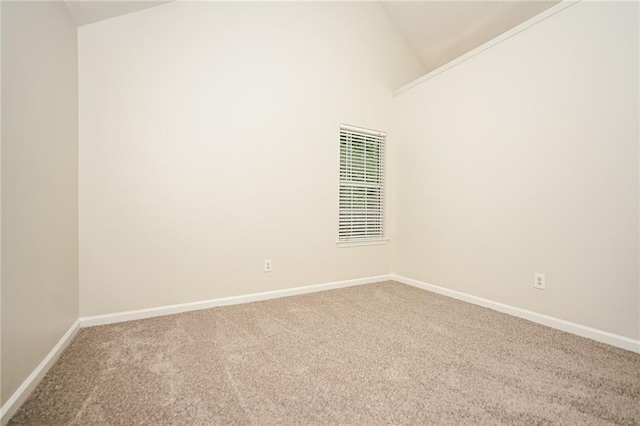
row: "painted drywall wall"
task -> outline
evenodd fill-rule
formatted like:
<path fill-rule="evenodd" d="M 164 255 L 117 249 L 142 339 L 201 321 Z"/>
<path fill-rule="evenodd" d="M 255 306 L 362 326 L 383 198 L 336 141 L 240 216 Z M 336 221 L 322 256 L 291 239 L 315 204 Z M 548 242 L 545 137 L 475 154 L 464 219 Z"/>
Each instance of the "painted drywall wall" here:
<path fill-rule="evenodd" d="M 423 68 L 379 3 L 235 3 L 175 2 L 79 28 L 80 114 L 80 295 L 82 316 L 93 315 L 351 279 L 390 273 L 391 244 L 345 248 L 337 247 L 338 205 L 339 126 L 341 122 L 390 132 L 388 143 L 393 144 L 392 129 L 393 90 L 423 74 Z M 273 261 L 273 272 L 263 273 L 263 260 Z"/>
<path fill-rule="evenodd" d="M 2 220 L 2 198 L 1 194 L 2 174 L 2 102 L 0 102 L 0 310 L 2 306 L 2 243 L 1 245 L 2 238 L 2 228 L 1 224 Z M 2 407 L 3 403 L 1 382 L 2 384 L 2 316 L 0 311 L 0 407 Z M 2 39 L 2 7 L 0 4 L 0 100 L 2 97 L 2 57 L 1 53 Z"/>
<path fill-rule="evenodd" d="M 397 173 L 394 188 L 394 232 L 393 273 L 632 338 L 639 338 L 638 313 L 638 201 L 638 114 L 638 3 L 615 2 L 580 2 L 396 96 L 395 116 Z M 533 289 L 534 273 L 546 273 L 546 290 Z"/>
<path fill-rule="evenodd" d="M 1 402 L 6 402 L 17 388 L 44 358 L 78 317 L 77 158 L 77 45 L 76 28 L 62 2 L 2 2 L 2 268 L 2 357 Z"/>

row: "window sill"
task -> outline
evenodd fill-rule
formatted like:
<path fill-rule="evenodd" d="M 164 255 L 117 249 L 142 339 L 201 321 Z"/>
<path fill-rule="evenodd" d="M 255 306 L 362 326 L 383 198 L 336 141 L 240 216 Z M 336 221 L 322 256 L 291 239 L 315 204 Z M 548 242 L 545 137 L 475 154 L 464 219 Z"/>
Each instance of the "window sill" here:
<path fill-rule="evenodd" d="M 352 241 L 341 241 L 337 242 L 338 248 L 355 247 L 361 246 L 380 245 L 387 244 L 389 241 L 388 237 L 383 239 L 368 240 Z"/>

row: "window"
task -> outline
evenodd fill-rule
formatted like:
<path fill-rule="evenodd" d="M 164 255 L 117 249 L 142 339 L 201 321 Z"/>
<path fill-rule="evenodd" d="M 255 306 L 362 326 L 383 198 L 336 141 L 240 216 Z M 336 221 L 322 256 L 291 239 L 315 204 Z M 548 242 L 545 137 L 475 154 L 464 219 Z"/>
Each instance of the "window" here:
<path fill-rule="evenodd" d="M 372 241 L 385 241 L 384 236 L 384 195 L 385 145 L 386 133 L 341 124 L 340 131 L 340 177 L 339 200 L 339 236 L 338 243 L 352 243 Z"/>

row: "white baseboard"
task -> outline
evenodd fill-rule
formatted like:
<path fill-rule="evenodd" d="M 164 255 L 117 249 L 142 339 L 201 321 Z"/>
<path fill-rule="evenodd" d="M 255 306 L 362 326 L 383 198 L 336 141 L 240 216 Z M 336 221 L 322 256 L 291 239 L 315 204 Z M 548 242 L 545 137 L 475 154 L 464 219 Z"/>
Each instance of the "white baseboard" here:
<path fill-rule="evenodd" d="M 45 358 L 0 409 L 0 425 L 5 425 L 54 363 L 79 330 L 79 328 L 161 316 L 184 312 L 260 301 L 354 286 L 391 280 L 488 308 L 583 337 L 635 352 L 640 353 L 640 341 L 534 312 L 412 279 L 394 274 L 390 274 L 329 283 L 236 296 L 125 312 L 79 318 L 70 328 Z"/>
<path fill-rule="evenodd" d="M 141 319 L 174 314 L 184 312 L 211 308 L 216 307 L 241 304 L 297 295 L 319 292 L 328 290 L 348 287 L 384 281 L 391 280 L 393 276 L 389 275 L 384 275 L 327 283 L 258 293 L 179 304 L 146 309 L 129 311 L 109 314 L 85 317 L 80 318 L 82 327 L 87 327 Z"/>
<path fill-rule="evenodd" d="M 80 328 L 167 315 L 183 312 L 254 302 L 290 296 L 299 295 L 391 280 L 391 274 L 362 278 L 272 291 L 187 303 L 133 311 L 79 318 L 70 328 L 44 359 L 13 394 L 0 410 L 0 426 L 6 425 L 11 418 L 51 367 L 55 363 L 62 352 L 75 336 Z"/>
<path fill-rule="evenodd" d="M 2 407 L 0 410 L 0 425 L 5 425 L 15 413 L 40 381 L 57 360 L 63 351 L 79 331 L 81 324 L 79 318 L 73 324 L 48 354 L 43 360 L 18 388 Z"/>
<path fill-rule="evenodd" d="M 434 285 L 397 275 L 392 274 L 392 279 L 399 282 L 456 299 L 471 303 L 550 327 L 556 329 L 634 352 L 640 353 L 640 340 L 636 340 L 597 329 L 530 311 L 457 291 Z"/>

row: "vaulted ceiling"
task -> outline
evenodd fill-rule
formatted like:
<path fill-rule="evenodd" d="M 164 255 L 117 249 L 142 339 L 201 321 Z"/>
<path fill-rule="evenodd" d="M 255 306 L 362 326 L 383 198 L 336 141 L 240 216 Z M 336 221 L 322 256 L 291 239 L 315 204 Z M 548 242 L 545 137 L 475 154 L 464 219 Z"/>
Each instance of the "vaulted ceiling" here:
<path fill-rule="evenodd" d="M 140 0 L 136 1 L 122 0 L 66 0 L 66 4 L 70 14 L 78 26 L 89 24 L 155 6 L 171 1 L 169 0 Z"/>
<path fill-rule="evenodd" d="M 420 57 L 428 72 L 468 52 L 558 3 L 558 1 L 388 1 L 383 4 L 415 52 Z"/>
<path fill-rule="evenodd" d="M 386 1 L 382 3 L 397 26 L 425 66 L 426 71 L 430 71 L 475 48 L 540 13 L 558 2 L 541 0 L 525 1 L 488 1 L 476 0 L 470 1 L 442 0 L 440 1 Z M 84 25 L 166 3 L 171 0 L 142 0 L 138 1 L 118 0 L 65 0 L 72 17 L 79 26 Z"/>

